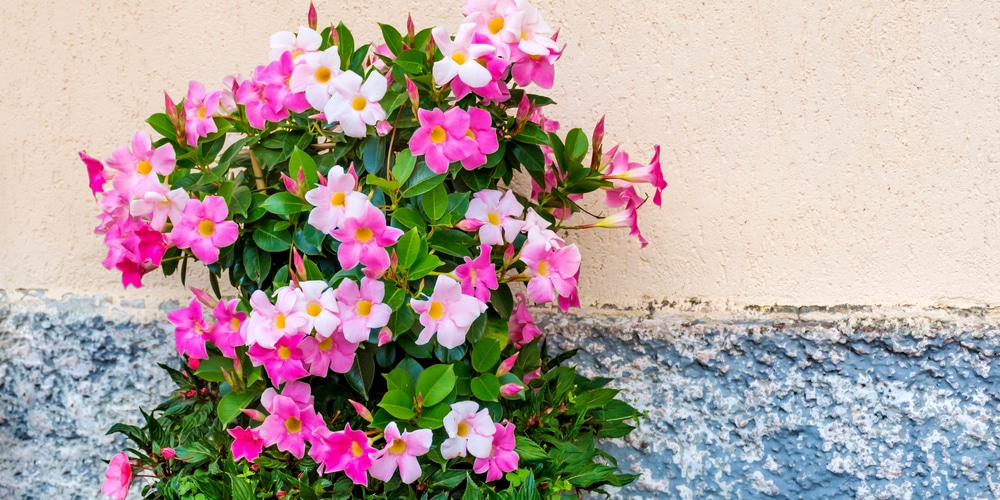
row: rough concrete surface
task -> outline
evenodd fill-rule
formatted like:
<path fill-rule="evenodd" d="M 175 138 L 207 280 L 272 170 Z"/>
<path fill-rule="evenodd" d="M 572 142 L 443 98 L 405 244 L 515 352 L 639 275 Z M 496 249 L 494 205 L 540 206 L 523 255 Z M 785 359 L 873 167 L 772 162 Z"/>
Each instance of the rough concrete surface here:
<path fill-rule="evenodd" d="M 996 469 L 1000 400 L 997 365 L 1000 348 L 1000 316 L 994 310 L 877 310 L 870 308 L 713 310 L 688 304 L 688 308 L 668 306 L 641 317 L 629 311 L 567 316 L 538 311 L 537 315 L 555 350 L 582 348 L 576 361 L 587 374 L 615 376 L 624 398 L 648 413 L 631 437 L 603 443 L 626 470 L 644 474 L 635 484 L 613 493 L 613 498 L 959 498 L 992 498 L 1000 494 L 1000 475 Z M 121 441 L 103 434 L 115 421 L 137 422 L 139 406 L 152 407 L 172 386 L 155 364 L 174 357 L 162 312 L 100 298 L 45 299 L 41 293 L 0 291 L 0 488 L 14 498 L 97 498 L 105 460 L 121 449 Z"/>

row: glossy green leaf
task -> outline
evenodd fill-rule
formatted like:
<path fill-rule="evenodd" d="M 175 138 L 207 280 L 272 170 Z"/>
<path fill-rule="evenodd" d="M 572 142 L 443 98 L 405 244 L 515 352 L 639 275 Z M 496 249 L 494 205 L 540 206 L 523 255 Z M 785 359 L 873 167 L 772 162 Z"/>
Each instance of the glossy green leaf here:
<path fill-rule="evenodd" d="M 292 215 L 311 210 L 313 207 L 298 197 L 288 192 L 279 192 L 270 196 L 263 202 L 262 207 L 269 212 L 279 215 Z"/>
<path fill-rule="evenodd" d="M 317 166 L 313 158 L 302 150 L 296 147 L 293 151 L 289 161 L 289 175 L 293 180 L 297 180 L 299 172 L 302 171 L 305 181 L 306 189 L 310 189 L 318 183 Z"/>
<path fill-rule="evenodd" d="M 415 413 L 413 405 L 413 398 L 406 393 L 400 390 L 389 390 L 383 397 L 378 406 L 386 410 L 391 415 L 396 418 L 404 420 L 408 420 L 414 417 Z"/>
<path fill-rule="evenodd" d="M 439 184 L 421 196 L 421 204 L 424 212 L 430 220 L 435 221 L 439 220 L 446 212 L 448 205 L 448 194 L 443 184 Z"/>
<path fill-rule="evenodd" d="M 383 39 L 392 54 L 397 55 L 402 52 L 403 41 L 401 35 L 393 26 L 379 23 L 379 26 L 383 35 Z"/>
<path fill-rule="evenodd" d="M 475 344 L 472 353 L 472 364 L 474 369 L 481 373 L 492 372 L 500 360 L 501 354 L 501 346 L 498 340 L 490 338 L 484 338 Z"/>
<path fill-rule="evenodd" d="M 442 401 L 455 388 L 456 376 L 453 368 L 450 364 L 446 365 L 441 364 L 434 365 L 424 370 L 417 381 L 415 388 L 418 395 L 423 395 L 423 406 L 432 406 Z"/>
<path fill-rule="evenodd" d="M 500 384 L 496 376 L 490 373 L 484 373 L 477 377 L 471 379 L 471 389 L 474 396 L 482 401 L 497 401 L 499 396 Z"/>
<path fill-rule="evenodd" d="M 396 390 L 401 391 L 412 397 L 415 396 L 413 379 L 407 371 L 398 367 L 390 372 L 383 375 L 387 383 L 387 388 L 390 390 Z"/>
<path fill-rule="evenodd" d="M 231 392 L 225 396 L 219 401 L 217 411 L 218 418 L 224 426 L 226 425 L 237 416 L 251 403 L 260 395 L 255 391 L 248 391 L 240 393 Z"/>
<path fill-rule="evenodd" d="M 399 238 L 396 244 L 396 252 L 399 266 L 404 269 L 409 269 L 417 260 L 420 256 L 420 252 L 422 237 L 415 229 L 412 229 Z"/>
<path fill-rule="evenodd" d="M 397 154 L 395 163 L 392 168 L 392 174 L 396 181 L 400 183 L 405 183 L 413 172 L 416 164 L 416 159 L 408 148 Z"/>
<path fill-rule="evenodd" d="M 292 239 L 287 222 L 272 220 L 266 220 L 254 228 L 252 232 L 254 242 L 262 249 L 269 252 L 281 252 L 290 249 Z"/>
<path fill-rule="evenodd" d="M 435 270 L 444 263 L 436 255 L 430 254 L 426 254 L 419 258 L 410 269 L 408 276 L 408 280 L 416 280 L 424 277 Z"/>
<path fill-rule="evenodd" d="M 406 207 L 399 207 L 392 213 L 392 217 L 399 222 L 399 224 L 407 228 L 414 228 L 422 232 L 426 232 L 426 220 L 416 211 Z"/>

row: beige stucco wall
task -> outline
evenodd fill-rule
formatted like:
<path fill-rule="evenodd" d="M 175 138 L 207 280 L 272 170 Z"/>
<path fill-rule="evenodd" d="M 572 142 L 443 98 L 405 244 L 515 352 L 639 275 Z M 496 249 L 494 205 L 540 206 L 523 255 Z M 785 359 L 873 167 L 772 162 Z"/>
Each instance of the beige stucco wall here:
<path fill-rule="evenodd" d="M 643 250 L 622 232 L 581 235 L 585 264 L 581 287 L 585 304 L 641 307 L 652 301 L 697 299 L 723 305 L 766 304 L 1000 304 L 1000 260 L 995 243 L 1000 231 L 1000 5 L 970 2 L 708 2 L 535 0 L 568 47 L 557 67 L 557 118 L 565 126 L 590 127 L 603 112 L 608 116 L 609 141 L 621 141 L 637 158 L 648 160 L 653 143 L 662 143 L 665 172 L 670 183 L 662 209 L 644 212 L 641 223 L 651 245 Z M 42 289 L 52 296 L 109 294 L 154 303 L 186 296 L 178 283 L 150 275 L 143 290 L 122 292 L 116 275 L 99 265 L 104 252 L 100 238 L 91 233 L 97 212 L 75 153 L 82 148 L 101 159 L 127 140 L 145 116 L 160 109 L 164 89 L 179 98 L 192 78 L 216 87 L 228 72 L 247 74 L 266 59 L 268 34 L 300 25 L 307 2 L 40 0 L 5 0 L 0 5 L 0 115 L 0 199 L 6 207 L 0 221 L 0 289 Z M 409 10 L 419 25 L 460 22 L 460 0 L 448 1 L 317 2 L 321 21 L 344 20 L 361 40 L 376 38 L 375 20 L 402 25 Z"/>

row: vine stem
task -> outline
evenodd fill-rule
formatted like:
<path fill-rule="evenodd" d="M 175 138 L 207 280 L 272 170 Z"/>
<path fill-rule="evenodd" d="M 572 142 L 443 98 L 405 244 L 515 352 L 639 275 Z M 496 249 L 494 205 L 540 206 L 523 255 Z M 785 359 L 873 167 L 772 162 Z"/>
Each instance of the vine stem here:
<path fill-rule="evenodd" d="M 254 175 L 256 186 L 258 190 L 262 191 L 266 190 L 266 185 L 263 172 L 259 162 L 251 149 L 249 153 L 250 158 Z"/>

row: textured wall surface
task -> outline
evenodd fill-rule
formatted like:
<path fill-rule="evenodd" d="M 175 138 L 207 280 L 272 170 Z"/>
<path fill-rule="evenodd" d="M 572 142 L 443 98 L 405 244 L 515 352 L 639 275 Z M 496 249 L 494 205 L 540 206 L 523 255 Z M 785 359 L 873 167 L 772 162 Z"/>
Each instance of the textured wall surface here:
<path fill-rule="evenodd" d="M 590 375 L 614 375 L 625 399 L 649 414 L 630 437 L 602 444 L 629 471 L 643 474 L 636 483 L 612 495 L 616 498 L 837 498 L 882 499 L 994 498 L 1000 494 L 1000 474 L 996 460 L 1000 433 L 1000 312 L 993 310 L 874 310 L 870 308 L 710 311 L 689 305 L 642 317 L 618 315 L 566 316 L 542 313 L 539 324 L 550 333 L 553 349 L 582 348 L 577 363 Z M 0 294 L 0 490 L 13 492 L 14 498 L 95 498 L 106 459 L 121 449 L 121 443 L 102 434 L 114 421 L 136 422 L 139 406 L 152 407 L 172 386 L 155 364 L 173 355 L 168 327 L 136 304 L 113 304 L 109 300 L 73 298 L 53 302 L 36 293 Z"/>

